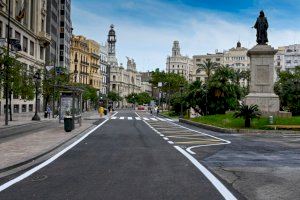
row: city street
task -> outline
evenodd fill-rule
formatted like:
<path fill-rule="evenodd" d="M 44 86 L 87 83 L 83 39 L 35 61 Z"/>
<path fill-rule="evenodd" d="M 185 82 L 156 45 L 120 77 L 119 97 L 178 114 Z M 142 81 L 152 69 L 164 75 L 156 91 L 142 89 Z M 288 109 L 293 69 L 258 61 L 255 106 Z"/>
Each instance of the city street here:
<path fill-rule="evenodd" d="M 83 140 L 62 152 L 28 171 L 23 171 L 16 175 L 2 179 L 0 189 L 0 199 L 236 199 L 264 199 L 271 196 L 275 199 L 295 199 L 299 194 L 295 187 L 300 181 L 294 174 L 299 174 L 300 159 L 295 155 L 299 153 L 299 145 L 294 143 L 298 138 L 294 136 L 286 135 L 277 136 L 220 134 L 198 129 L 191 126 L 180 124 L 172 120 L 151 115 L 143 111 L 121 111 L 102 123 L 89 133 L 82 137 L 88 136 Z M 284 182 L 288 179 L 292 182 Z"/>

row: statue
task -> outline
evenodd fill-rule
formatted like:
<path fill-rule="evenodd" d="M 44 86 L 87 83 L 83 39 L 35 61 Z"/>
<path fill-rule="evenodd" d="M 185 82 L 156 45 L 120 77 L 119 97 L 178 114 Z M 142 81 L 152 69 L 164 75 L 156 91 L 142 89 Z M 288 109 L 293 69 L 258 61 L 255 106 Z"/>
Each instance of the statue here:
<path fill-rule="evenodd" d="M 254 27 L 257 31 L 257 44 L 262 45 L 266 45 L 266 44 L 268 41 L 267 31 L 268 27 L 268 22 L 263 11 L 260 11 L 260 14 L 254 26 Z"/>

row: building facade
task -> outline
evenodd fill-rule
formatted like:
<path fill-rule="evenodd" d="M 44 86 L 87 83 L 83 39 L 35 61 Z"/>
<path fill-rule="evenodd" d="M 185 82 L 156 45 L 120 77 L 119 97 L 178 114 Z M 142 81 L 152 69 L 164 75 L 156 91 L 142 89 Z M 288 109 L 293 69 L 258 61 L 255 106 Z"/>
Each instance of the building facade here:
<path fill-rule="evenodd" d="M 109 33 L 107 43 L 108 41 L 108 62 L 110 70 L 109 75 L 110 75 L 109 80 L 110 91 L 117 93 L 119 96 L 123 97 L 123 101 L 117 103 L 115 106 L 120 107 L 126 106 L 128 105 L 125 98 L 128 95 L 132 93 L 140 93 L 141 91 L 141 75 L 137 70 L 135 61 L 132 59 L 127 57 L 127 65 L 125 69 L 121 63 L 119 66 L 116 56 L 116 35 L 113 24 L 111 25 Z"/>
<path fill-rule="evenodd" d="M 47 0 L 47 23 L 46 27 L 47 31 L 51 36 L 51 44 L 46 50 L 46 64 L 49 65 L 63 67 L 69 71 L 70 67 L 70 47 L 72 34 L 71 11 L 71 0 Z"/>
<path fill-rule="evenodd" d="M 100 45 L 100 71 L 102 79 L 101 82 L 101 87 L 100 91 L 103 95 L 107 96 L 108 92 L 108 59 L 108 48 L 107 44 L 105 45 Z"/>
<path fill-rule="evenodd" d="M 224 63 L 224 53 L 217 52 L 214 54 L 198 55 L 194 55 L 193 58 L 194 69 L 192 75 L 192 80 L 194 81 L 198 80 L 205 81 L 207 77 L 206 73 L 202 70 L 197 70 L 199 69 L 198 65 L 203 64 L 208 61 L 214 62 L 220 64 L 220 65 Z"/>
<path fill-rule="evenodd" d="M 100 61 L 100 44 L 92 40 L 88 40 L 83 36 L 73 36 L 71 42 L 71 58 L 70 73 L 73 75 L 72 82 L 77 83 L 86 84 L 84 85 L 89 85 L 100 91 L 101 85 Z"/>
<path fill-rule="evenodd" d="M 244 70 L 246 70 L 250 68 L 250 59 L 247 55 L 248 48 L 242 47 L 240 42 L 237 42 L 237 46 L 232 48 L 227 51 L 224 51 L 224 65 L 227 66 L 227 65 L 231 67 L 236 70 L 239 69 L 243 71 Z"/>
<path fill-rule="evenodd" d="M 51 43 L 51 37 L 46 31 L 47 4 L 46 0 L 34 1 L 36 0 L 29 0 L 27 1 L 10 1 L 11 5 L 11 10 L 10 14 L 11 18 L 10 29 L 10 38 L 19 40 L 21 45 L 21 51 L 15 52 L 19 61 L 23 63 L 29 74 L 33 76 L 36 71 L 44 68 L 45 62 L 45 48 Z M 20 96 L 14 95 L 12 93 L 12 103 L 11 108 L 13 113 L 35 112 L 35 101 L 37 101 L 39 110 L 41 110 L 42 102 L 42 98 L 40 97 L 31 101 L 22 100 Z M 0 2 L 0 38 L 7 38 L 8 34 L 8 0 Z M 0 113 L 3 114 L 5 109 L 5 99 L 0 98 Z"/>
<path fill-rule="evenodd" d="M 278 51 L 276 55 L 275 56 L 275 67 L 280 70 L 283 71 L 285 70 L 293 72 L 294 71 L 296 66 L 300 66 L 300 44 L 293 44 L 295 45 L 291 45 L 280 47 L 278 47 Z"/>
<path fill-rule="evenodd" d="M 172 56 L 168 56 L 167 58 L 166 65 L 166 72 L 169 73 L 176 73 L 181 75 L 185 77 L 185 78 L 188 82 L 192 82 L 193 64 L 192 60 L 187 56 L 182 56 L 180 52 L 180 48 L 179 41 L 174 41 L 173 43 L 172 52 Z"/>

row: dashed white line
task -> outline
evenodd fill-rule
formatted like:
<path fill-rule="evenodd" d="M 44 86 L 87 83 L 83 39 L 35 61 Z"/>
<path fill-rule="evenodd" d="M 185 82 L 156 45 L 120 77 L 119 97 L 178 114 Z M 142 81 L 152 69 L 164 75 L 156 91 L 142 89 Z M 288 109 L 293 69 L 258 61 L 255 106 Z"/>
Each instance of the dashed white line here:
<path fill-rule="evenodd" d="M 119 119 L 124 120 L 124 117 L 120 117 Z"/>
<path fill-rule="evenodd" d="M 136 120 L 141 120 L 141 118 L 139 117 L 135 117 Z"/>
<path fill-rule="evenodd" d="M 144 117 L 142 118 L 146 121 L 150 120 L 148 118 Z"/>
<path fill-rule="evenodd" d="M 128 117 L 128 120 L 132 120 L 133 118 L 132 117 Z"/>
<path fill-rule="evenodd" d="M 170 140 L 166 137 L 163 137 L 164 140 Z"/>
<path fill-rule="evenodd" d="M 149 118 L 154 121 L 159 121 L 155 118 Z"/>
<path fill-rule="evenodd" d="M 111 117 L 111 119 L 117 119 L 117 117 Z"/>
<path fill-rule="evenodd" d="M 172 141 L 168 141 L 169 144 L 174 144 L 174 142 Z"/>

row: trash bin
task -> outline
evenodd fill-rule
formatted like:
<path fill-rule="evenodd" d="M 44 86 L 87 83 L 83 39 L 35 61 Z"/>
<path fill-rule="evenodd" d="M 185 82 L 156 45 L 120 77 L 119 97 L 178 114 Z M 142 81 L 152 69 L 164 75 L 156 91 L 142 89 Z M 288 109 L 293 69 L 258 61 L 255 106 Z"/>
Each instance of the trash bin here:
<path fill-rule="evenodd" d="M 104 109 L 104 115 L 107 115 L 107 109 Z"/>
<path fill-rule="evenodd" d="M 64 119 L 64 130 L 67 132 L 71 132 L 73 128 L 73 120 L 71 116 L 65 116 Z"/>
<path fill-rule="evenodd" d="M 44 118 L 48 118 L 48 112 L 46 110 L 44 113 Z"/>

